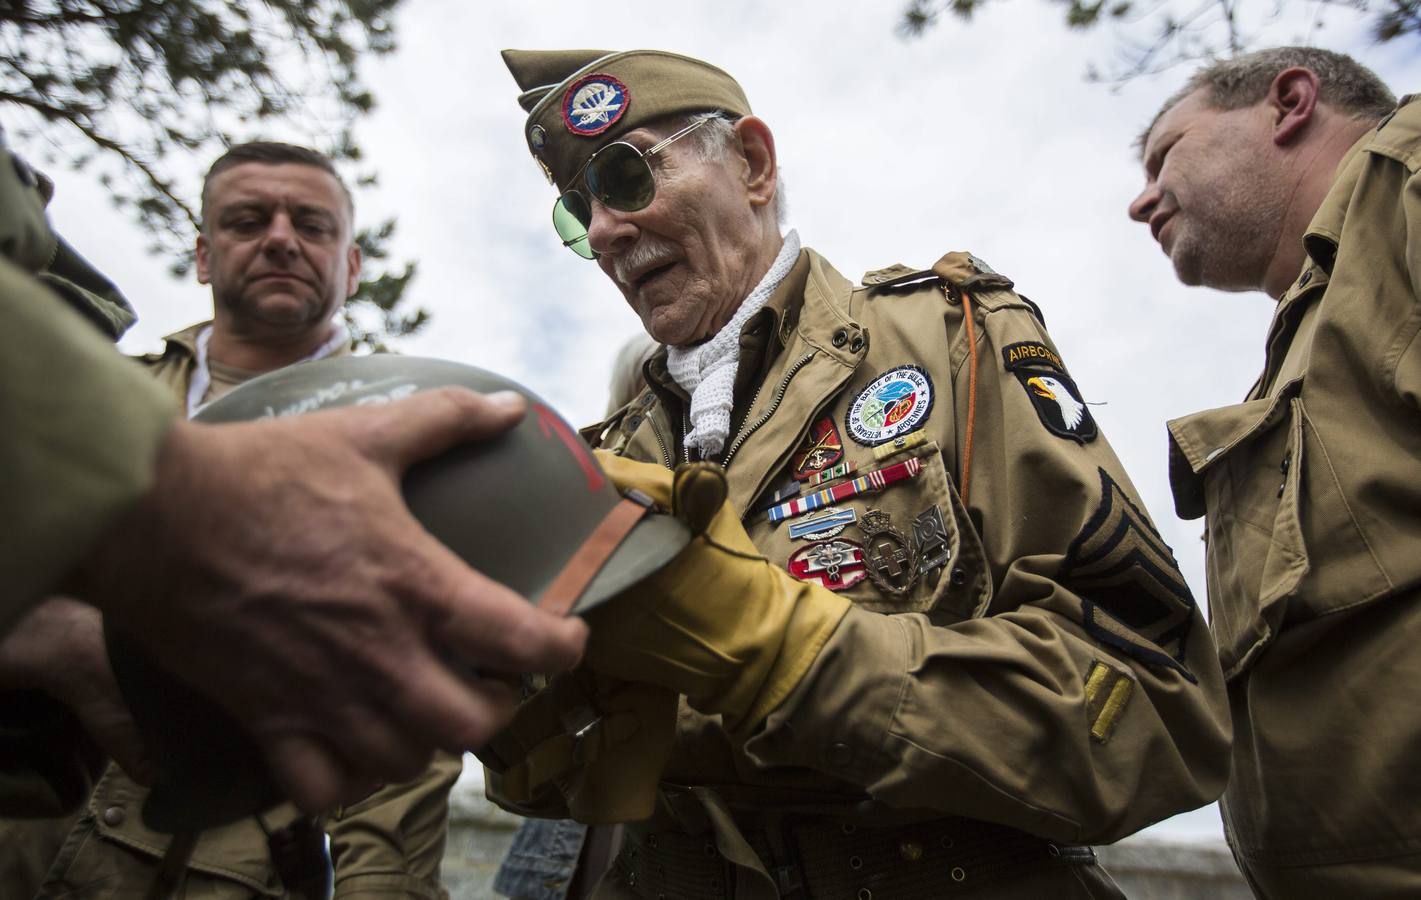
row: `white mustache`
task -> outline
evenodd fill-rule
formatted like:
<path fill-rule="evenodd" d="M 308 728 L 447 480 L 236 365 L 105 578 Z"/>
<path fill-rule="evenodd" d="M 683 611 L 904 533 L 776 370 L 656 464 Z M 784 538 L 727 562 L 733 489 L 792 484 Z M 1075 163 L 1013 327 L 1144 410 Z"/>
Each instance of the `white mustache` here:
<path fill-rule="evenodd" d="M 658 238 L 643 234 L 633 247 L 612 260 L 613 274 L 617 281 L 624 285 L 631 286 L 639 275 L 668 261 L 675 255 L 675 246 Z"/>

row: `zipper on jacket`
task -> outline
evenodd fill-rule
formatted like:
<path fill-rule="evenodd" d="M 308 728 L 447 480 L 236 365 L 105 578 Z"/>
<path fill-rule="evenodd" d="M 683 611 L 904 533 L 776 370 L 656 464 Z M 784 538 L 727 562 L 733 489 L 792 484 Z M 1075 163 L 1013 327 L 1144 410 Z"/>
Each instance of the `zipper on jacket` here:
<path fill-rule="evenodd" d="M 662 435 L 650 410 L 647 411 L 646 418 L 661 452 L 664 464 L 669 469 L 674 468 L 674 461 Z"/>
<path fill-rule="evenodd" d="M 743 427 L 731 445 L 721 463 L 722 468 L 727 468 L 733 458 L 748 438 L 771 418 L 782 401 L 792 378 L 811 360 L 817 351 L 811 350 L 808 354 L 796 361 L 786 373 L 777 388 L 775 396 L 768 409 L 750 425 Z M 763 388 L 763 383 L 755 392 L 749 408 L 753 409 Z"/>

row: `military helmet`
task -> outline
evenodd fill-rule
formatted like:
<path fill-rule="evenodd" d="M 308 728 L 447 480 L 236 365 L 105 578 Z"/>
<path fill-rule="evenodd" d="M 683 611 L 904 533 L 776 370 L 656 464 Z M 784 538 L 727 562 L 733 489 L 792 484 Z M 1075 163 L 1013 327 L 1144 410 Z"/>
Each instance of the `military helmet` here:
<path fill-rule="evenodd" d="M 450 361 L 376 354 L 303 363 L 256 378 L 207 406 L 195 418 L 199 422 L 222 423 L 300 414 L 333 407 L 387 403 L 428 388 L 460 386 L 486 393 L 512 389 L 527 398 L 524 420 L 499 437 L 458 447 L 409 469 L 402 484 L 406 503 L 423 526 L 474 568 L 548 609 L 581 613 L 636 583 L 672 559 L 691 540 L 688 528 L 672 517 L 652 512 L 647 497 L 619 495 L 575 430 L 538 396 L 516 382 L 484 370 Z M 158 775 L 144 810 L 144 821 L 159 831 L 192 830 L 224 824 L 273 806 L 281 800 L 254 743 L 226 712 L 160 670 L 132 640 L 110 626 L 108 640 L 116 676 L 153 755 Z"/>

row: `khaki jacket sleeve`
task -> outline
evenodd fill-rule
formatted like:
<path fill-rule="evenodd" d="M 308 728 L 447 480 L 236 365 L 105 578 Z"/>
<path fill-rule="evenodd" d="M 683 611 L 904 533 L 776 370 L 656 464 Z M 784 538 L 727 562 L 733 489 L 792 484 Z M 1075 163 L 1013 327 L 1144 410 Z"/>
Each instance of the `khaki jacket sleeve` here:
<path fill-rule="evenodd" d="M 449 793 L 463 768 L 460 757 L 440 752 L 422 775 L 407 783 L 384 786 L 360 803 L 337 811 L 325 821 L 335 872 L 334 895 L 337 900 L 354 900 L 358 898 L 425 898 L 435 900 L 441 897 L 440 864 L 444 854 L 448 827 Z"/>
<path fill-rule="evenodd" d="M 933 809 L 1014 826 L 1062 842 L 1111 842 L 1172 814 L 1205 804 L 1220 795 L 1226 778 L 1230 732 L 1222 683 L 1211 639 L 1168 548 L 1154 529 L 1114 454 L 1075 394 L 1047 399 L 1071 383 L 1049 339 L 1026 303 L 1004 288 L 975 298 L 979 375 L 969 506 L 986 555 L 981 615 L 961 621 L 931 611 L 883 615 L 852 609 L 794 693 L 745 748 L 759 764 L 808 766 L 862 786 L 872 798 L 892 806 Z M 959 307 L 948 314 L 955 413 L 960 432 L 968 414 L 966 340 Z M 1014 346 L 1048 350 L 1017 355 L 1031 363 L 1008 369 L 1004 351 Z"/>
<path fill-rule="evenodd" d="M 43 203 L 28 169 L 13 160 L 0 142 L 0 317 L 0 507 L 6 511 L 4 532 L 0 532 L 0 584 L 6 585 L 0 605 L 0 629 L 7 628 L 19 613 L 55 587 L 69 569 L 83 557 L 116 516 L 150 486 L 156 450 L 175 413 L 174 404 L 135 364 L 121 357 L 101 334 L 62 296 L 34 276 L 57 261 L 63 247 L 44 222 Z M 54 278 L 81 294 L 98 285 L 80 274 L 86 267 L 71 250 L 64 258 L 64 275 Z M 119 329 L 122 315 L 112 307 L 105 313 Z"/>

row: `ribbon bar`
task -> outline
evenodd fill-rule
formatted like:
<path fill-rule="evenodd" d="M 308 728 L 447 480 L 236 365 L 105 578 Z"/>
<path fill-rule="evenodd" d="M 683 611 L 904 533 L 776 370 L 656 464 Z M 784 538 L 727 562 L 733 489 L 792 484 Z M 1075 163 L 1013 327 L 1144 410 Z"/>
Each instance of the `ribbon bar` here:
<path fill-rule="evenodd" d="M 916 476 L 922 469 L 921 459 L 915 457 L 893 465 L 865 473 L 859 477 L 770 508 L 767 513 L 769 522 L 776 523 L 863 493 L 876 492 L 895 482 Z"/>

